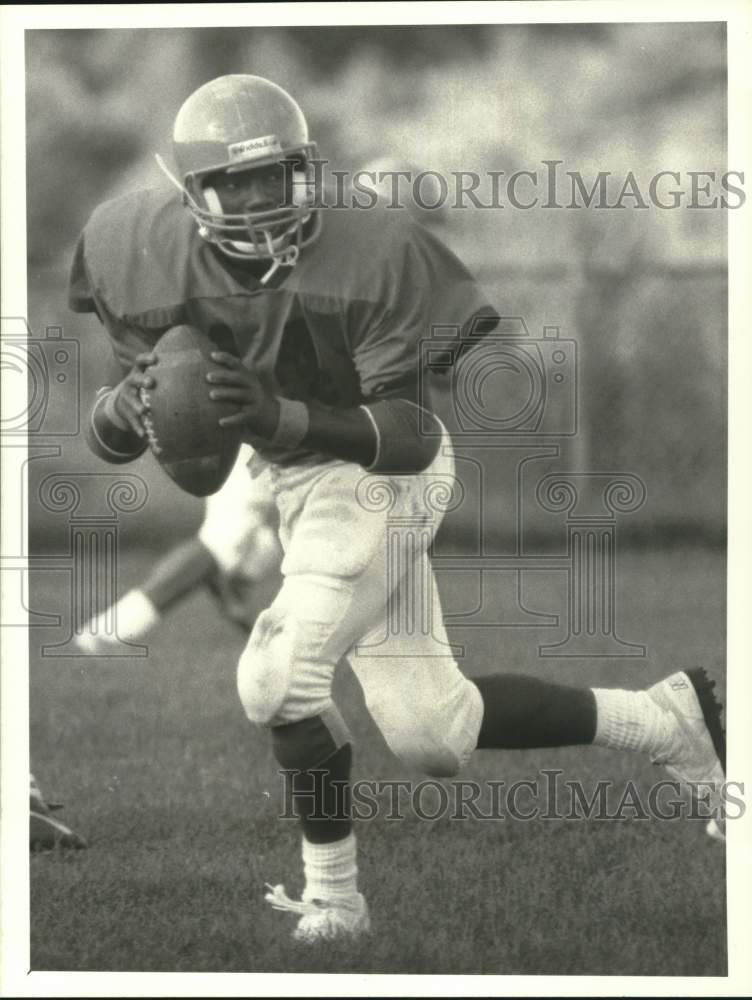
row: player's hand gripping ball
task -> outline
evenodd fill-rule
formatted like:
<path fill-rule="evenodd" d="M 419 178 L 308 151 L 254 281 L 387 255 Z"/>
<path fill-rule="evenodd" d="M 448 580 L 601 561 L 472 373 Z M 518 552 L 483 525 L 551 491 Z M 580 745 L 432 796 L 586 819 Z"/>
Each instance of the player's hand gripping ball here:
<path fill-rule="evenodd" d="M 170 328 L 160 339 L 153 350 L 157 360 L 148 370 L 153 377 L 153 386 L 140 389 L 141 400 L 147 411 L 141 417 L 151 450 L 162 467 L 181 489 L 195 496 L 206 496 L 217 492 L 225 482 L 236 460 L 241 441 L 241 426 L 220 426 L 220 420 L 239 414 L 238 404 L 231 400 L 210 398 L 206 375 L 218 367 L 210 355 L 215 348 L 211 341 L 197 328 L 186 325 Z"/>

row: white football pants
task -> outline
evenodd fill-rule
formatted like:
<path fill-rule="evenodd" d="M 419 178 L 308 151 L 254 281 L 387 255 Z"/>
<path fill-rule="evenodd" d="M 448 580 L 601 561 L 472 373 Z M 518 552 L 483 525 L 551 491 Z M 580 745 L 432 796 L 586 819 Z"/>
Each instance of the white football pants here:
<path fill-rule="evenodd" d="M 285 468 L 262 463 L 258 486 L 273 492 L 280 516 L 280 538 L 285 554 L 282 566 L 284 583 L 272 606 L 260 615 L 238 665 L 238 690 L 248 718 L 261 725 L 276 726 L 318 715 L 331 706 L 331 690 L 335 667 L 343 657 L 349 661 L 362 687 L 368 709 L 395 755 L 431 775 L 454 775 L 475 749 L 483 709 L 479 689 L 461 673 L 450 651 L 427 549 L 457 488 L 451 445 L 447 434 L 430 469 L 416 475 L 392 477 L 369 473 L 353 463 L 299 464 Z"/>

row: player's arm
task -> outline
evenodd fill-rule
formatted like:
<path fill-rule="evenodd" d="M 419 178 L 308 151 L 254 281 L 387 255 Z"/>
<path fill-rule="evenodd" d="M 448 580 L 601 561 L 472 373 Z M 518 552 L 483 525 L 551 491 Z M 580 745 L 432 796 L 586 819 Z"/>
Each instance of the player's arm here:
<path fill-rule="evenodd" d="M 147 409 L 140 400 L 140 389 L 154 388 L 154 377 L 148 372 L 148 368 L 156 362 L 156 356 L 151 352 L 144 352 L 136 356 L 133 366 L 120 381 L 112 380 L 115 385 L 106 385 L 98 390 L 90 414 L 86 435 L 90 449 L 99 457 L 112 464 L 120 464 L 132 461 L 143 453 L 148 444 L 141 420 Z"/>
<path fill-rule="evenodd" d="M 358 463 L 370 471 L 397 474 L 415 474 L 427 468 L 435 457 L 439 447 L 442 428 L 434 414 L 419 403 L 417 379 L 352 409 L 332 410 L 308 408 L 308 428 L 302 444 L 318 451 Z"/>
<path fill-rule="evenodd" d="M 113 347 L 113 361 L 107 382 L 97 391 L 85 429 L 85 437 L 90 448 L 97 456 L 110 463 L 119 464 L 134 460 L 147 448 L 147 442 L 140 418 L 145 411 L 139 396 L 139 388 L 152 388 L 155 380 L 146 370 L 156 359 L 153 353 L 143 350 L 139 354 L 137 331 L 128 331 L 128 345 L 122 348 L 122 356 L 118 355 L 118 346 L 121 340 L 116 319 L 108 310 L 105 303 L 96 291 L 87 264 L 83 233 L 76 247 L 69 278 L 68 293 L 68 305 L 74 312 L 95 315 L 106 331 Z"/>
<path fill-rule="evenodd" d="M 241 408 L 238 414 L 220 419 L 222 426 L 243 426 L 251 443 L 258 438 L 270 444 L 288 448 L 303 447 L 361 465 L 370 471 L 408 474 L 420 472 L 431 463 L 439 447 L 440 426 L 434 415 L 418 404 L 418 378 L 385 391 L 361 406 L 343 409 L 328 409 L 278 397 L 263 387 L 258 377 L 233 356 L 224 352 L 214 352 L 211 357 L 222 367 L 207 375 L 211 398 L 235 401 Z"/>

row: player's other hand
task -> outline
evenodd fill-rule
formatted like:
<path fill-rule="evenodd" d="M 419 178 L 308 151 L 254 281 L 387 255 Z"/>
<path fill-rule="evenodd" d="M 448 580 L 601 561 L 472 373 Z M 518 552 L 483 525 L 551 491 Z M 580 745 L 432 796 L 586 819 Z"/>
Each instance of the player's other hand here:
<path fill-rule="evenodd" d="M 152 352 L 145 352 L 137 355 L 132 369 L 118 385 L 113 394 L 113 408 L 116 415 L 123 421 L 140 437 L 144 437 L 143 416 L 148 412 L 148 408 L 141 399 L 141 389 L 147 390 L 153 388 L 156 383 L 153 375 L 146 370 L 157 362 L 157 355 Z"/>
<path fill-rule="evenodd" d="M 240 426 L 247 431 L 246 439 L 260 438 L 268 440 L 274 436 L 279 420 L 279 403 L 275 395 L 264 387 L 256 374 L 244 366 L 236 356 L 226 352 L 212 352 L 211 357 L 219 367 L 206 375 L 207 382 L 212 386 L 209 393 L 211 399 L 235 402 L 239 408 L 238 413 L 220 419 L 219 424 L 224 427 Z"/>

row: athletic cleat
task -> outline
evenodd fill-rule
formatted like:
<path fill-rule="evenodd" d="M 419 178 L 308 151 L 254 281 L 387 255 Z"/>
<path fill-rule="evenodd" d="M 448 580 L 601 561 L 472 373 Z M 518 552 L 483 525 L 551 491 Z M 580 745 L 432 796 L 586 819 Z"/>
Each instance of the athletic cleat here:
<path fill-rule="evenodd" d="M 85 840 L 59 820 L 52 817 L 51 811 L 62 808 L 60 804 L 47 803 L 42 794 L 32 774 L 30 780 L 30 851 L 37 851 L 51 850 L 57 848 L 85 849 L 88 845 Z"/>
<path fill-rule="evenodd" d="M 283 885 L 272 886 L 267 884 L 265 898 L 276 910 L 295 913 L 301 917 L 293 934 L 293 939 L 311 944 L 318 942 L 346 938 L 356 939 L 370 930 L 370 919 L 366 902 L 362 894 L 356 893 L 349 897 L 334 900 L 306 899 L 299 901 L 290 899 L 286 894 Z"/>
<path fill-rule="evenodd" d="M 30 850 L 35 852 L 51 850 L 57 848 L 84 850 L 88 846 L 85 840 L 59 820 L 48 814 L 31 811 L 30 816 Z"/>
<path fill-rule="evenodd" d="M 648 696 L 665 712 L 671 712 L 677 723 L 673 738 L 667 749 L 653 759 L 653 763 L 663 765 L 671 776 L 688 786 L 694 797 L 710 788 L 710 798 L 715 814 L 711 822 L 715 827 L 707 832 L 718 839 L 724 839 L 721 792 L 725 779 L 725 737 L 720 721 L 721 707 L 713 693 L 714 682 L 709 680 L 702 668 L 690 671 L 674 673 L 649 689 Z"/>

